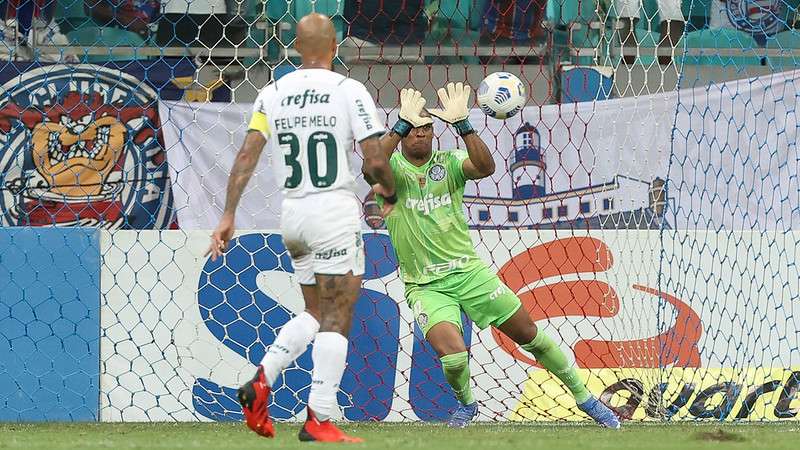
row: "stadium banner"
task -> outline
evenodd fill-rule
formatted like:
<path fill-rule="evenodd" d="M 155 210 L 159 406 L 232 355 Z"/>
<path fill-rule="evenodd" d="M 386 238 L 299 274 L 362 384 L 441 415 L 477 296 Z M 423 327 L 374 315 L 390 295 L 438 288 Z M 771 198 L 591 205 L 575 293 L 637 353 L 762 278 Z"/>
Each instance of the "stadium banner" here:
<path fill-rule="evenodd" d="M 527 227 L 548 226 L 561 222 L 587 221 L 596 222 L 619 211 L 634 211 L 648 216 L 647 221 L 658 227 L 648 211 L 651 188 L 663 186 L 669 148 L 670 128 L 653 129 L 651 123 L 672 124 L 676 98 L 663 95 L 647 102 L 634 98 L 574 106 L 527 108 L 520 114 L 504 122 L 490 119 L 478 109 L 471 110 L 471 121 L 490 147 L 498 169 L 493 177 L 467 184 L 464 201 L 471 226 L 493 228 L 499 226 Z M 160 109 L 178 220 L 182 229 L 214 229 L 224 206 L 227 178 L 247 129 L 252 106 L 242 104 L 228 105 L 161 102 Z M 279 184 L 273 178 L 268 155 L 264 154 L 242 199 L 236 219 L 238 229 L 270 229 L 279 227 L 281 196 Z M 458 148 L 456 135 L 436 121 L 434 145 L 444 149 Z M 369 186 L 361 180 L 359 194 L 366 204 L 370 203 Z M 603 124 L 623 121 L 628 121 L 610 134 Z M 361 168 L 361 157 L 355 152 L 351 160 L 355 168 Z M 394 123 L 397 113 L 386 110 L 387 123 Z M 623 148 L 636 153 L 635 159 L 617 149 Z M 363 225 L 381 228 L 382 220 Z M 552 219 L 545 218 L 543 209 L 551 209 Z M 558 213 L 558 206 L 566 207 L 566 212 Z"/>
<path fill-rule="evenodd" d="M 9 62 L 0 67 L 0 178 L 0 226 L 97 226 L 109 229 L 163 229 L 173 225 L 172 197 L 158 114 L 158 100 L 163 99 L 175 100 L 196 97 L 189 88 L 195 72 L 194 63 L 185 58 L 129 62 L 119 61 L 100 65 L 84 64 L 69 65 Z"/>
<path fill-rule="evenodd" d="M 65 421 L 98 421 L 100 337 L 100 276 L 99 231 L 89 228 L 0 228 L 0 405 L 0 422 Z"/>
<path fill-rule="evenodd" d="M 492 150 L 498 169 L 494 176 L 467 185 L 464 201 L 472 228 L 588 228 L 791 229 L 791 224 L 800 223 L 800 196 L 791 194 L 800 191 L 800 182 L 795 175 L 798 148 L 794 145 L 800 125 L 794 113 L 800 70 L 678 91 L 595 102 L 528 107 L 511 119 L 500 121 L 488 118 L 478 109 L 471 110 L 471 121 Z M 164 101 L 160 105 L 178 219 L 183 229 L 214 229 L 222 212 L 227 176 L 246 133 L 250 104 L 194 104 Z M 263 157 L 242 199 L 236 225 L 240 229 L 272 229 L 278 227 L 281 197 L 278 183 L 272 178 L 268 157 Z M 445 149 L 459 146 L 455 134 L 436 121 L 434 146 Z M 696 183 L 708 174 L 722 174 L 731 181 L 716 187 L 713 197 Z M 717 119 L 727 121 L 725 135 L 696 132 L 699 123 L 713 131 Z M 360 193 L 366 204 L 370 204 L 369 187 L 362 182 Z M 753 195 L 743 198 L 740 194 L 740 186 L 753 186 Z M 389 125 L 396 120 L 397 108 L 385 111 Z M 382 221 L 377 218 L 366 225 L 380 228 Z M 757 111 L 751 104 L 771 105 Z M 357 154 L 353 156 L 356 167 L 360 167 Z"/>
<path fill-rule="evenodd" d="M 785 316 L 800 289 L 793 260 L 800 251 L 800 232 L 761 231 L 709 232 L 641 230 L 488 230 L 471 232 L 479 254 L 519 296 L 536 323 L 559 343 L 587 378 L 591 391 L 607 399 L 624 416 L 647 420 L 705 418 L 755 420 L 797 420 L 800 360 L 794 343 L 780 337 L 800 334 L 799 325 Z M 203 256 L 208 244 L 208 231 L 140 231 L 101 232 L 101 421 L 146 421 L 241 420 L 241 411 L 235 396 L 236 388 L 248 380 L 281 326 L 303 308 L 301 295 L 279 233 L 245 231 L 235 237 L 226 256 L 214 262 Z M 366 272 L 351 331 L 348 364 L 338 400 L 348 420 L 435 421 L 447 418 L 456 401 L 445 381 L 434 351 L 425 343 L 405 301 L 393 249 L 386 233 L 365 232 Z M 471 368 L 476 399 L 482 404 L 480 420 L 549 420 L 584 417 L 564 389 L 537 366 L 532 357 L 492 329 L 479 331 L 467 321 L 464 330 L 471 352 Z M 302 420 L 310 381 L 310 349 L 276 381 L 271 414 L 279 420 Z M 665 255 L 688 255 L 680 267 L 667 271 Z M 717 305 L 739 305 L 745 293 L 747 306 L 734 313 Z M 699 246 L 709 251 L 691 251 Z"/>
<path fill-rule="evenodd" d="M 585 379 L 589 390 L 600 394 L 601 399 L 613 405 L 622 418 L 630 420 L 693 420 L 698 419 L 771 421 L 797 418 L 799 399 L 797 393 L 800 388 L 800 366 L 796 365 L 791 369 L 772 367 L 713 368 L 689 368 L 677 367 L 666 371 L 658 369 L 579 369 L 579 374 Z M 575 403 L 569 395 L 552 396 L 564 392 L 559 381 L 548 372 L 540 370 L 531 372 L 530 380 L 526 382 L 522 398 L 510 420 L 543 421 L 551 420 L 570 421 L 585 420 L 576 414 Z"/>

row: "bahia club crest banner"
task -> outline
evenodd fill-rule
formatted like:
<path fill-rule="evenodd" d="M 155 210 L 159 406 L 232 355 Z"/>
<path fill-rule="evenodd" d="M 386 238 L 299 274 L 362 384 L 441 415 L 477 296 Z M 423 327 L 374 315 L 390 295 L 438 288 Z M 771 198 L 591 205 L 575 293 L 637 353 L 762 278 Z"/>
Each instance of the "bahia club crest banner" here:
<path fill-rule="evenodd" d="M 0 71 L 0 219 L 1 226 L 90 226 L 108 229 L 163 229 L 174 225 L 173 201 L 157 103 L 162 99 L 176 100 L 188 96 L 186 77 L 194 74 L 195 68 L 188 59 L 160 59 L 150 61 L 114 62 L 103 65 L 44 65 L 36 63 L 6 63 Z"/>

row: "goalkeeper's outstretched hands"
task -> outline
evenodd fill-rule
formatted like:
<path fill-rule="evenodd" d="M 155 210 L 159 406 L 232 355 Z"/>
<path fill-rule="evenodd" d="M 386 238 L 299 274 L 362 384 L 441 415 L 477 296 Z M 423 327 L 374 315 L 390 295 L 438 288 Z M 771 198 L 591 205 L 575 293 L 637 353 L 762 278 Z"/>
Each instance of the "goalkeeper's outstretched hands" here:
<path fill-rule="evenodd" d="M 392 129 L 394 132 L 402 137 L 406 137 L 410 133 L 411 129 L 428 125 L 434 123 L 430 117 L 422 117 L 421 114 L 426 102 L 426 100 L 419 91 L 407 88 L 400 91 L 400 104 L 399 119 Z"/>
<path fill-rule="evenodd" d="M 432 115 L 454 126 L 459 134 L 463 136 L 474 131 L 469 121 L 469 101 L 472 90 L 469 85 L 461 82 L 455 83 L 450 83 L 446 84 L 446 88 L 440 88 L 437 92 L 442 108 L 432 109 L 426 110 Z"/>

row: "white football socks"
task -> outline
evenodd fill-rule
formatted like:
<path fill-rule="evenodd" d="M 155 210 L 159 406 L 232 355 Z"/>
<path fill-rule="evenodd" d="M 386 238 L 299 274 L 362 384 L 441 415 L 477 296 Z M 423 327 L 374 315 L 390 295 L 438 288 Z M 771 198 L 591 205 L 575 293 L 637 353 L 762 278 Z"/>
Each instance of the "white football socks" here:
<path fill-rule="evenodd" d="M 309 407 L 321 422 L 329 419 L 338 408 L 337 395 L 342 377 L 345 369 L 348 346 L 348 340 L 341 334 L 334 332 L 319 332 L 316 337 L 312 352 L 312 356 L 314 367 L 312 374 L 312 383 L 309 398 Z"/>
<path fill-rule="evenodd" d="M 269 386 L 273 385 L 278 375 L 290 364 L 303 353 L 314 338 L 320 327 L 319 322 L 308 312 L 304 311 L 289 321 L 282 327 L 275 340 L 269 347 L 261 362 L 266 380 Z"/>

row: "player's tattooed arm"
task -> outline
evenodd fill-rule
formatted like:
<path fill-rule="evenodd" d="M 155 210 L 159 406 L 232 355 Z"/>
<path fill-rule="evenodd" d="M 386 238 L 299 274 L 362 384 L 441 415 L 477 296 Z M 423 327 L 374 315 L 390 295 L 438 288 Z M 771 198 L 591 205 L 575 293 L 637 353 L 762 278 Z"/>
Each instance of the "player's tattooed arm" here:
<path fill-rule="evenodd" d="M 222 255 L 227 249 L 227 245 L 235 232 L 235 212 L 242 194 L 254 171 L 263 148 L 266 143 L 266 139 L 260 131 L 251 130 L 246 136 L 245 141 L 236 158 L 228 181 L 225 210 L 217 227 L 211 235 L 211 243 L 206 253 L 214 260 Z"/>
<path fill-rule="evenodd" d="M 391 130 L 384 134 L 379 140 L 380 146 L 382 151 L 386 156 L 387 159 L 389 159 L 394 151 L 397 147 L 401 141 L 402 136 L 395 131 Z"/>
<path fill-rule="evenodd" d="M 495 163 L 491 153 L 488 147 L 478 134 L 473 132 L 462 137 L 467 147 L 468 157 L 463 163 L 462 167 L 463 171 L 467 178 L 472 179 L 481 179 L 492 175 L 495 170 Z"/>
<path fill-rule="evenodd" d="M 266 139 L 260 131 L 251 130 L 248 133 L 242 146 L 237 155 L 228 180 L 225 208 L 224 213 L 227 215 L 234 215 L 244 190 L 253 174 L 261 154 L 266 143 Z"/>
<path fill-rule="evenodd" d="M 359 142 L 364 158 L 362 172 L 367 180 L 379 184 L 383 187 L 383 191 L 388 195 L 384 197 L 387 202 L 391 204 L 396 203 L 395 183 L 387 155 L 384 151 L 378 138 L 372 137 Z"/>

